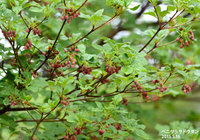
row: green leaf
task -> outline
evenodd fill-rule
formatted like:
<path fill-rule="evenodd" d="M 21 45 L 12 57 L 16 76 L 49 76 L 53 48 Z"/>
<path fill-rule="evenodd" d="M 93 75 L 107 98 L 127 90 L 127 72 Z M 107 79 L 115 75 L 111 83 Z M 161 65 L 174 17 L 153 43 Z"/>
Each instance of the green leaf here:
<path fill-rule="evenodd" d="M 154 12 L 145 12 L 144 14 L 150 15 L 156 18 L 157 18 L 156 13 Z"/>
<path fill-rule="evenodd" d="M 102 104 L 99 102 L 95 102 L 98 108 L 103 108 Z"/>
<path fill-rule="evenodd" d="M 7 105 L 5 106 L 9 105 L 10 101 L 9 103 L 9 98 L 5 98 L 3 101 L 4 105 Z"/>
<path fill-rule="evenodd" d="M 17 14 L 19 14 L 19 12 L 23 9 L 22 6 L 14 6 L 16 7 L 12 7 L 13 11 Z"/>
<path fill-rule="evenodd" d="M 86 49 L 86 46 L 84 44 L 80 44 L 79 43 L 78 48 L 80 51 L 80 52 L 84 54 Z"/>
<path fill-rule="evenodd" d="M 84 18 L 90 20 L 91 18 L 92 17 L 81 12 L 82 13 L 78 16 L 81 18 Z"/>
<path fill-rule="evenodd" d="M 136 6 L 132 8 L 130 8 L 130 10 L 135 11 L 141 6 L 139 5 Z"/>
<path fill-rule="evenodd" d="M 146 140 L 150 138 L 149 137 L 144 131 L 140 129 L 136 129 L 135 134 L 140 137 Z"/>
<path fill-rule="evenodd" d="M 113 97 L 115 98 L 112 98 L 112 99 L 116 105 L 117 104 L 120 103 L 122 100 L 122 95 L 120 94 L 117 95 Z"/>
<path fill-rule="evenodd" d="M 19 37 L 19 39 L 18 37 L 16 41 L 18 45 L 23 46 L 24 46 L 27 41 L 25 37 Z"/>
<path fill-rule="evenodd" d="M 158 0 L 148 0 L 153 4 L 151 5 L 156 6 L 158 2 Z"/>
<path fill-rule="evenodd" d="M 73 113 L 70 113 L 69 116 L 66 117 L 67 121 L 70 122 L 77 122 L 78 120 L 77 116 Z"/>

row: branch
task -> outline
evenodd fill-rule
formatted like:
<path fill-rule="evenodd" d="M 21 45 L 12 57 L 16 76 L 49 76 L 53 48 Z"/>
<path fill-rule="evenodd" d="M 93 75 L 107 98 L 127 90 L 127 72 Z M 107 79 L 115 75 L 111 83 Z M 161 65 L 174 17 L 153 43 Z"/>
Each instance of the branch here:
<path fill-rule="evenodd" d="M 143 5 L 140 12 L 138 14 L 137 12 L 136 18 L 139 18 L 149 6 L 150 4 L 149 0 L 145 5 Z"/>
<path fill-rule="evenodd" d="M 92 31 L 90 31 L 85 35 L 81 38 L 75 42 L 67 46 L 66 48 L 70 47 L 76 44 L 85 38 L 92 33 L 100 28 L 101 28 L 109 23 L 113 20 L 118 16 L 116 13 L 113 17 L 106 22 L 99 26 L 95 28 L 94 29 L 94 25 L 93 28 L 90 30 Z"/>
<path fill-rule="evenodd" d="M 68 120 L 65 119 L 45 119 L 47 120 L 43 120 L 43 122 L 63 122 Z M 41 120 L 31 120 L 23 119 L 25 120 L 20 120 L 16 121 L 17 123 L 22 122 L 39 122 Z"/>
<path fill-rule="evenodd" d="M 42 21 L 35 26 L 35 28 L 36 28 L 44 22 L 47 18 L 46 16 Z"/>
<path fill-rule="evenodd" d="M 170 18 L 168 22 L 166 22 L 162 27 L 159 23 L 160 26 L 156 33 L 154 35 L 147 43 L 143 48 L 139 50 L 139 53 L 143 51 L 151 42 L 160 31 L 164 29 L 171 29 L 169 28 L 171 27 L 165 28 L 164 27 L 172 21 L 174 20 L 179 16 L 186 10 L 184 8 L 177 16 L 175 15 L 179 12 L 177 10 L 174 15 Z M 157 44 L 155 44 L 153 48 L 148 52 L 146 53 L 149 53 L 153 51 L 157 46 Z M 173 28 L 177 26 L 175 26 L 173 27 L 170 28 Z M 190 20 L 192 21 L 195 19 Z M 184 23 L 185 24 L 188 22 Z"/>
<path fill-rule="evenodd" d="M 52 50 L 54 49 L 55 46 L 62 31 L 66 22 L 66 19 L 65 19 L 59 31 L 57 36 L 51 49 L 51 50 L 49 50 L 47 55 L 45 59 L 42 63 L 34 72 L 35 73 L 44 65 L 49 58 Z"/>
<path fill-rule="evenodd" d="M 85 5 L 88 0 L 85 0 L 83 4 L 82 2 L 82 5 L 72 13 L 72 15 L 78 11 Z M 65 0 L 64 1 L 65 3 Z"/>
<path fill-rule="evenodd" d="M 0 115 L 1 115 L 7 112 L 14 111 L 24 111 L 30 110 L 34 110 L 38 109 L 34 107 L 20 108 L 10 108 L 10 106 L 6 106 L 1 110 L 0 111 Z"/>
<path fill-rule="evenodd" d="M 143 45 L 145 46 L 141 49 L 140 49 L 138 53 L 142 52 L 151 42 L 161 30 L 161 28 L 158 28 L 158 29 L 154 35 L 146 44 L 147 45 Z"/>
<path fill-rule="evenodd" d="M 155 6 L 153 6 L 157 17 L 160 28 L 161 28 L 161 23 L 157 10 Z"/>
<path fill-rule="evenodd" d="M 61 101 L 59 101 L 55 107 L 50 111 L 49 111 L 45 117 L 44 118 L 42 114 L 41 117 L 42 118 L 38 121 L 36 126 L 31 136 L 31 139 L 29 140 L 32 140 L 41 122 L 43 122 L 51 113 L 53 111 L 58 107 Z"/>
<path fill-rule="evenodd" d="M 20 10 L 19 14 L 27 28 L 29 28 L 28 24 L 26 22 L 21 13 L 21 12 Z"/>

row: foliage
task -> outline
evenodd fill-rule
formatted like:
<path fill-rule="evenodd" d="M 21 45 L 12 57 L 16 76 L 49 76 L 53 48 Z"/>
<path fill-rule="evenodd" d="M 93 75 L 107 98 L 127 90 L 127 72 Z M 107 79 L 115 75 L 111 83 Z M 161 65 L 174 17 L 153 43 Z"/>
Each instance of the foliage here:
<path fill-rule="evenodd" d="M 158 0 L 148 0 L 152 7 L 143 15 L 149 15 L 157 19 L 157 29 L 151 28 L 143 28 L 147 25 L 136 25 L 136 17 L 129 13 L 143 7 L 139 5 L 130 6 L 134 0 L 106 0 L 102 1 L 88 0 L 45 0 L 41 1 L 35 0 L 1 0 L 0 5 L 1 14 L 0 21 L 0 27 L 5 39 L 10 45 L 0 44 L 2 61 L 0 66 L 1 70 L 0 91 L 0 131 L 2 139 L 4 138 L 4 131 L 9 130 L 9 138 L 14 139 L 67 139 L 71 140 L 78 139 L 125 139 L 129 137 L 136 139 L 153 139 L 153 136 L 146 133 L 145 128 L 136 112 L 129 108 L 131 104 L 155 102 L 166 96 L 176 96 L 183 95 L 188 96 L 195 86 L 200 84 L 200 65 L 198 41 L 196 26 L 200 15 L 200 0 L 164 0 L 163 3 L 167 6 L 166 11 L 162 9 Z M 174 122 L 167 126 L 157 125 L 156 128 L 159 132 L 164 128 L 170 129 L 187 128 L 196 129 L 191 124 L 184 122 Z M 115 41 L 111 36 L 105 36 L 114 30 L 119 31 L 119 29 L 130 30 L 130 36 Z M 188 139 L 192 138 L 196 139 L 200 136 L 196 135 L 188 136 Z M 121 22 L 115 28 L 113 23 L 118 20 Z M 136 32 L 136 27 L 140 29 L 141 35 Z"/>

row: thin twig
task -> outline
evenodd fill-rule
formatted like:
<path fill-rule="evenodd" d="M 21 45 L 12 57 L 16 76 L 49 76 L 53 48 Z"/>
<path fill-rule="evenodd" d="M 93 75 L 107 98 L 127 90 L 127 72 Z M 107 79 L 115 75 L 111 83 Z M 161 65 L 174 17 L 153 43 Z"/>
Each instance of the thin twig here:
<path fill-rule="evenodd" d="M 44 22 L 47 18 L 46 16 L 42 21 L 35 26 L 35 28 L 36 28 Z"/>
<path fill-rule="evenodd" d="M 138 53 L 142 52 L 151 42 L 161 30 L 161 28 L 158 28 L 158 29 L 152 38 L 146 43 L 142 49 L 140 49 Z"/>
<path fill-rule="evenodd" d="M 28 24 L 26 22 L 21 13 L 21 12 L 20 10 L 19 14 L 27 28 L 29 28 Z"/>
<path fill-rule="evenodd" d="M 113 17 L 106 22 L 99 26 L 95 28 L 94 29 L 94 25 L 92 28 L 88 33 L 81 38 L 75 42 L 67 46 L 66 48 L 70 47 L 76 44 L 82 40 L 95 31 L 102 27 L 106 25 L 116 18 L 118 15 L 115 14 Z"/>
<path fill-rule="evenodd" d="M 80 7 L 73 12 L 72 15 L 78 11 L 85 5 L 88 0 L 85 0 Z"/>
<path fill-rule="evenodd" d="M 42 63 L 38 68 L 34 70 L 34 73 L 36 73 L 46 62 L 49 58 L 51 53 L 55 46 L 62 31 L 66 22 L 66 18 L 63 22 L 63 23 L 59 31 L 55 40 L 51 49 L 51 50 L 48 51 L 48 54 L 47 54 L 45 59 Z"/>

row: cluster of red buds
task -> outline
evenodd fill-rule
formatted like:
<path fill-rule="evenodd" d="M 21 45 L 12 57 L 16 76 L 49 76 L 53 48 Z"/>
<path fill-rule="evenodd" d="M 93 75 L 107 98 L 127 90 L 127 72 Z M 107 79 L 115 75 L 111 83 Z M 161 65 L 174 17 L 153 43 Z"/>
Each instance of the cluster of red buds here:
<path fill-rule="evenodd" d="M 122 127 L 121 123 L 119 123 L 115 126 L 114 126 L 117 130 L 121 130 L 122 128 Z"/>
<path fill-rule="evenodd" d="M 70 102 L 65 100 L 70 99 L 65 97 L 64 100 L 61 101 L 61 104 L 63 104 L 63 107 L 68 106 Z"/>
<path fill-rule="evenodd" d="M 33 35 L 41 35 L 41 30 L 36 28 L 33 28 Z"/>
<path fill-rule="evenodd" d="M 15 39 L 16 36 L 15 31 L 10 30 L 10 31 L 7 32 L 8 37 L 14 37 Z"/>
<path fill-rule="evenodd" d="M 72 47 L 67 50 L 66 48 L 65 51 L 64 49 L 65 53 L 69 53 L 69 61 L 66 61 L 65 64 L 66 64 L 69 69 L 70 67 L 73 68 L 75 67 L 76 59 L 74 58 L 77 54 L 78 51 L 79 53 L 79 49 L 76 49 L 73 45 Z"/>
<path fill-rule="evenodd" d="M 19 100 L 16 102 L 16 100 L 15 102 L 11 96 L 7 97 L 9 98 L 9 103 L 10 101 L 9 105 L 14 106 L 18 104 L 17 102 L 22 102 Z"/>
<path fill-rule="evenodd" d="M 156 80 L 151 81 L 155 84 L 160 82 L 159 81 L 159 80 L 156 79 Z"/>
<path fill-rule="evenodd" d="M 143 90 L 143 87 L 139 85 L 137 81 L 134 81 L 134 83 L 135 85 L 130 86 L 136 90 L 139 90 L 142 94 Z"/>
<path fill-rule="evenodd" d="M 99 129 L 99 135 L 103 135 L 104 134 L 104 130 Z"/>
<path fill-rule="evenodd" d="M 77 55 L 77 52 L 79 52 L 79 49 L 76 49 L 73 45 L 70 49 L 69 47 L 69 52 L 70 52 L 75 52 L 74 55 Z M 66 49 L 65 48 L 65 52 L 68 52 Z"/>
<path fill-rule="evenodd" d="M 54 72 L 52 74 L 53 77 L 57 77 L 55 76 L 58 75 L 64 76 L 64 74 L 63 73 L 59 71 L 56 73 L 56 70 L 61 67 L 65 67 L 65 66 L 64 62 L 62 65 L 60 61 L 61 60 L 57 60 L 55 64 L 54 65 L 51 61 L 50 64 L 49 62 L 51 69 L 54 69 Z M 48 71 L 46 72 L 51 73 L 51 70 L 49 69 L 46 70 Z"/>
<path fill-rule="evenodd" d="M 49 50 L 52 54 L 54 56 L 58 55 L 60 52 L 60 51 L 52 49 L 50 45 L 48 48 L 48 52 Z M 45 51 L 43 54 L 45 57 L 47 55 Z"/>
<path fill-rule="evenodd" d="M 75 136 L 76 135 L 71 136 L 67 136 L 65 135 L 64 134 L 63 139 L 70 140 L 77 140 Z"/>
<path fill-rule="evenodd" d="M 11 64 L 10 62 L 11 66 L 16 66 L 16 60 L 13 58 L 11 58 Z"/>
<path fill-rule="evenodd" d="M 194 34 L 191 30 L 190 33 L 191 34 L 190 37 L 191 40 L 194 41 Z"/>
<path fill-rule="evenodd" d="M 191 43 L 191 41 L 190 40 L 186 40 L 184 43 L 184 40 L 178 37 L 176 40 L 177 41 L 180 43 L 180 48 L 183 48 L 184 46 L 189 47 L 189 46 Z M 193 42 L 194 40 L 194 34 L 191 30 L 189 33 L 190 33 L 190 37 L 189 37 Z M 183 28 L 179 28 L 180 31 L 184 29 Z"/>
<path fill-rule="evenodd" d="M 7 31 L 2 30 L 3 36 L 4 34 L 5 39 L 12 38 L 12 37 L 15 38 L 16 36 L 15 31 L 9 30 L 11 31 L 5 32 Z"/>
<path fill-rule="evenodd" d="M 131 86 L 131 87 L 138 91 L 140 92 L 138 93 L 142 93 L 142 95 L 143 99 L 147 99 L 151 98 L 149 97 L 147 92 L 144 91 L 142 86 L 139 85 L 137 81 L 134 81 L 134 84 L 136 84 Z"/>
<path fill-rule="evenodd" d="M 69 8 L 66 10 L 67 15 L 66 13 L 65 16 L 61 16 L 61 20 L 64 20 L 62 21 L 67 20 L 67 24 L 68 23 L 72 22 L 70 21 L 78 17 L 80 14 L 80 12 L 75 11 Z M 70 19 L 71 19 L 71 20 L 70 20 Z"/>
<path fill-rule="evenodd" d="M 83 66 L 79 66 L 79 69 L 76 71 L 81 72 L 85 75 L 87 74 L 90 75 L 92 71 L 92 68 L 84 66 L 82 67 Z"/>
<path fill-rule="evenodd" d="M 154 89 L 159 89 L 161 93 L 162 92 L 163 93 L 164 92 L 169 88 L 167 87 L 157 87 Z"/>
<path fill-rule="evenodd" d="M 167 87 L 163 87 L 163 83 L 156 79 L 156 80 L 151 81 L 155 84 L 159 83 L 159 87 L 154 88 L 157 89 L 159 89 L 161 93 L 162 92 L 163 93 L 164 92 L 169 88 Z"/>
<path fill-rule="evenodd" d="M 74 127 L 75 132 L 73 133 L 76 135 L 80 135 L 82 131 L 82 128 L 80 128 Z"/>
<path fill-rule="evenodd" d="M 32 47 L 32 42 L 29 40 L 28 40 L 24 47 L 25 50 L 29 49 L 29 51 Z"/>
<path fill-rule="evenodd" d="M 128 103 L 128 100 L 125 98 L 123 98 L 121 102 L 121 103 L 126 105 L 127 107 Z"/>
<path fill-rule="evenodd" d="M 36 28 L 31 29 L 33 30 L 33 35 L 38 35 L 36 34 L 41 35 L 41 30 Z M 26 32 L 29 33 L 30 31 L 30 29 L 27 29 Z"/>
<path fill-rule="evenodd" d="M 183 92 L 188 94 L 191 93 L 191 87 L 190 87 L 187 85 L 183 85 L 182 90 Z"/>
<path fill-rule="evenodd" d="M 150 97 L 149 97 L 147 92 L 143 92 L 142 95 L 143 99 L 150 99 Z"/>
<path fill-rule="evenodd" d="M 30 73 L 34 76 L 32 77 L 35 78 L 40 74 L 32 72 Z"/>
<path fill-rule="evenodd" d="M 106 66 L 106 72 L 110 75 L 114 73 L 118 73 L 121 69 L 121 66 L 115 67 L 117 66 L 109 66 L 108 64 L 104 65 Z"/>
<path fill-rule="evenodd" d="M 71 56 L 68 62 L 67 60 L 65 63 L 66 64 L 69 69 L 70 67 L 73 68 L 75 67 L 76 59 L 72 59 Z"/>
<path fill-rule="evenodd" d="M 75 125 L 74 130 L 75 130 L 73 134 L 70 134 L 68 131 L 67 135 L 65 135 L 64 134 L 63 139 L 72 140 L 76 140 L 76 136 L 75 138 L 76 135 L 80 135 L 83 129 L 88 129 L 86 126 L 82 127 L 84 126 L 77 128 Z M 87 122 L 83 122 L 85 123 L 83 125 L 87 124 Z"/>
<path fill-rule="evenodd" d="M 67 66 L 69 68 L 75 68 L 76 60 L 74 57 L 75 57 L 75 54 L 76 56 L 78 51 L 79 53 L 79 49 L 75 49 L 75 48 L 73 45 L 70 49 L 69 47 L 69 50 L 65 49 L 65 51 L 64 49 L 65 53 L 69 53 L 70 57 L 69 55 L 69 60 L 68 60 L 64 62 L 63 60 L 63 64 L 60 60 L 57 60 L 55 63 L 51 62 L 50 61 L 50 66 L 52 70 L 53 68 L 55 72 L 56 70 L 57 69 L 62 67 L 66 67 Z M 60 76 L 64 76 L 64 74 L 60 72 L 57 73 L 56 72 L 52 73 L 52 74 L 55 78 L 57 74 L 62 75 Z M 58 53 L 59 55 L 59 51 L 54 51 L 53 49 L 53 56 L 57 55 Z M 47 71 L 49 74 L 51 70 L 49 69 Z M 47 48 L 50 50 L 51 50 L 51 47 Z M 47 53 L 43 54 L 46 55 L 46 54 Z"/>
<path fill-rule="evenodd" d="M 57 74 L 63 76 L 65 75 L 63 73 L 59 71 L 58 73 L 55 72 L 56 70 L 57 69 L 61 67 L 65 67 L 65 66 L 64 62 L 62 65 L 60 61 L 61 60 L 57 60 L 54 65 L 51 61 L 50 64 L 51 69 L 54 69 L 54 71 L 52 74 L 53 77 L 56 77 Z M 47 69 L 47 72 L 49 73 L 52 71 L 49 69 Z"/>
<path fill-rule="evenodd" d="M 62 67 L 61 62 L 60 64 L 60 60 L 57 60 L 55 64 L 54 65 L 51 61 L 50 64 L 51 68 L 57 69 L 58 68 Z"/>

